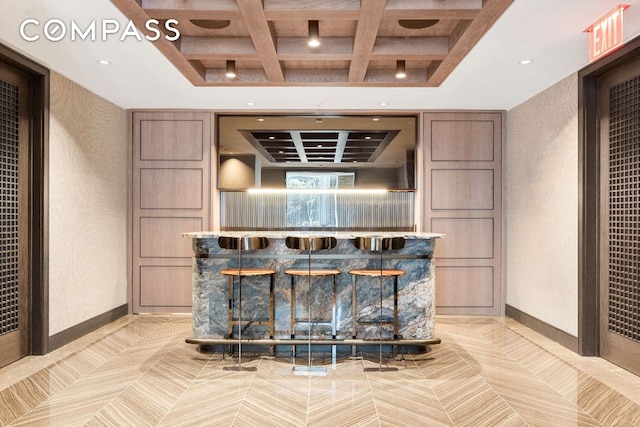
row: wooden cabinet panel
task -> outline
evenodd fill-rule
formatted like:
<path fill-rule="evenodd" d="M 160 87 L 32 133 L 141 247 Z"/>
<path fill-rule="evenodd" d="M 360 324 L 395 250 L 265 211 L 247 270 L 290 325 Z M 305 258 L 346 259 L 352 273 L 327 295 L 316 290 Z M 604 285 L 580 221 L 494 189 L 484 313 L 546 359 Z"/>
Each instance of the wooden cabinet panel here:
<path fill-rule="evenodd" d="M 431 222 L 432 229 L 446 235 L 446 238 L 437 241 L 434 256 L 438 259 L 494 259 L 494 253 L 493 239 L 494 233 L 494 222 L 493 218 L 433 218 Z"/>
<path fill-rule="evenodd" d="M 494 273 L 492 267 L 470 267 L 466 266 L 446 267 L 438 267 L 437 265 L 436 270 L 437 279 L 436 306 L 443 308 L 460 308 L 464 309 L 493 308 L 494 290 Z"/>
<path fill-rule="evenodd" d="M 191 246 L 191 239 L 182 238 L 181 234 L 187 230 L 202 230 L 203 218 L 178 218 L 144 217 L 140 217 L 140 229 L 139 240 L 140 252 L 139 257 L 144 258 L 191 258 L 193 255 L 193 250 Z"/>
<path fill-rule="evenodd" d="M 166 160 L 177 161 L 181 160 L 190 161 L 203 161 L 205 145 L 204 136 L 206 132 L 204 120 L 189 120 L 171 119 L 167 120 L 155 119 L 143 119 L 139 121 L 140 135 L 140 160 Z"/>
<path fill-rule="evenodd" d="M 431 172 L 431 210 L 491 210 L 494 206 L 494 171 L 490 169 L 481 170 L 473 169 L 438 170 L 434 168 Z"/>
<path fill-rule="evenodd" d="M 146 266 L 140 268 L 140 297 L 139 306 L 143 308 L 147 307 L 151 310 L 160 307 L 190 308 L 192 303 L 192 293 L 191 286 L 184 286 L 184 283 L 191 285 L 192 275 L 192 266 Z"/>
<path fill-rule="evenodd" d="M 191 284 L 192 252 L 190 239 L 181 238 L 182 232 L 208 230 L 211 226 L 211 205 L 212 183 L 211 176 L 212 114 L 208 112 L 133 112 L 132 187 L 132 304 L 134 313 L 173 312 L 191 312 Z"/>
<path fill-rule="evenodd" d="M 493 120 L 433 120 L 431 124 L 431 161 L 494 161 L 494 135 L 495 133 Z"/>
<path fill-rule="evenodd" d="M 203 183 L 204 171 L 200 168 L 181 169 L 173 168 L 145 168 L 140 170 L 140 209 L 202 209 L 204 196 L 203 191 Z"/>
<path fill-rule="evenodd" d="M 503 114 L 480 112 L 436 112 L 424 114 L 422 158 L 423 170 L 421 192 L 423 213 L 422 230 L 447 234 L 444 240 L 437 241 L 434 255 L 436 264 L 436 309 L 438 314 L 475 314 L 498 315 L 503 313 L 504 300 L 502 288 L 502 178 Z"/>

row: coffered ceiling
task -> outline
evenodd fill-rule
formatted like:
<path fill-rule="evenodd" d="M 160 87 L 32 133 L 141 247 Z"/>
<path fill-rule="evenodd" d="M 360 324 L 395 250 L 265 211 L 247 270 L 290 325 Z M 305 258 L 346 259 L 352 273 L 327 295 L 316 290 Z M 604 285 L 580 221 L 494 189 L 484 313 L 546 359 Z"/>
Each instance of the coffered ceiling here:
<path fill-rule="evenodd" d="M 162 38 L 153 43 L 194 86 L 413 86 L 436 87 L 442 83 L 514 0 L 111 0 L 146 35 L 145 24 L 149 19 L 157 19 L 162 29 L 166 20 L 174 19 L 179 22 L 173 26 L 180 32 L 180 38 L 173 42 Z M 315 20 L 318 24 L 320 45 L 312 48 L 307 44 L 310 28 Z M 396 78 L 396 68 L 404 63 L 406 78 Z M 228 64 L 235 65 L 235 78 L 225 76 Z"/>
<path fill-rule="evenodd" d="M 288 129 L 275 131 L 254 130 L 241 132 L 254 147 L 271 162 L 278 163 L 347 163 L 374 162 L 399 131 L 395 130 L 371 130 L 349 131 L 340 129 L 328 130 L 294 130 Z"/>

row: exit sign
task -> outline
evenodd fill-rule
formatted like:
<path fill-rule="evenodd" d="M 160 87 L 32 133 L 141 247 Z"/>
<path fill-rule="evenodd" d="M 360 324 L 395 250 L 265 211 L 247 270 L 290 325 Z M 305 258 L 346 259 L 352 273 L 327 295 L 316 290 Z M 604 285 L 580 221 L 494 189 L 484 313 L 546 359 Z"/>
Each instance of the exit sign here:
<path fill-rule="evenodd" d="M 605 56 L 623 45 L 623 13 L 630 5 L 618 5 L 613 9 L 596 21 L 585 31 L 589 33 L 589 61 L 593 62 Z"/>

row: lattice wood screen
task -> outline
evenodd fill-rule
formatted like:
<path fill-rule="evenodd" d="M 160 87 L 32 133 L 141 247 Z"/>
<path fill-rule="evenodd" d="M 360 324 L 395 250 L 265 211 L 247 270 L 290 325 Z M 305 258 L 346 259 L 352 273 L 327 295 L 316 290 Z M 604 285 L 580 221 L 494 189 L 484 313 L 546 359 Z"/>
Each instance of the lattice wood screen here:
<path fill-rule="evenodd" d="M 609 180 L 610 203 L 609 214 L 609 330 L 640 343 L 640 76 L 610 88 L 610 112 L 609 159 L 610 163 Z"/>
<path fill-rule="evenodd" d="M 18 87 L 0 80 L 0 336 L 19 329 L 18 320 L 18 122 L 19 118 L 18 101 Z"/>

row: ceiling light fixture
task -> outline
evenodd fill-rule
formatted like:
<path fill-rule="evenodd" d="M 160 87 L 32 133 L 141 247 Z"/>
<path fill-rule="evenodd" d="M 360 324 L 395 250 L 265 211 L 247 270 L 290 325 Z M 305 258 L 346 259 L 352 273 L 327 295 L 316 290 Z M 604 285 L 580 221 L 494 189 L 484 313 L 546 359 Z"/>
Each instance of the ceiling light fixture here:
<path fill-rule="evenodd" d="M 390 104 L 387 102 L 383 101 L 379 103 L 379 106 L 387 106 Z"/>
<path fill-rule="evenodd" d="M 402 79 L 406 78 L 405 61 L 406 60 L 397 60 L 395 77 L 398 79 Z"/>
<path fill-rule="evenodd" d="M 227 60 L 226 63 L 226 69 L 225 76 L 229 78 L 234 78 L 236 77 L 236 73 L 235 60 Z"/>
<path fill-rule="evenodd" d="M 319 21 L 315 20 L 309 20 L 308 23 L 308 46 L 313 47 L 317 47 L 320 45 L 319 32 Z"/>
<path fill-rule="evenodd" d="M 528 65 L 532 63 L 533 61 L 530 59 L 523 59 L 518 62 L 521 65 Z"/>
<path fill-rule="evenodd" d="M 440 21 L 435 19 L 430 20 L 410 19 L 402 19 L 397 22 L 402 27 L 408 29 L 422 29 L 430 27 L 438 23 Z"/>
<path fill-rule="evenodd" d="M 230 24 L 230 20 L 190 20 L 191 23 L 201 28 L 208 29 L 222 29 L 228 27 Z"/>
<path fill-rule="evenodd" d="M 104 59 L 101 59 L 97 60 L 98 63 L 102 65 L 110 65 L 111 63 L 111 61 Z"/>

